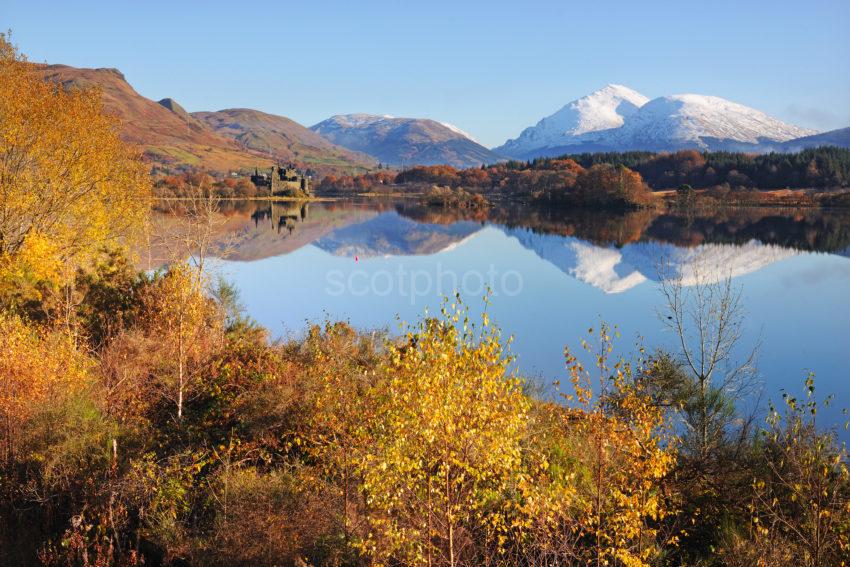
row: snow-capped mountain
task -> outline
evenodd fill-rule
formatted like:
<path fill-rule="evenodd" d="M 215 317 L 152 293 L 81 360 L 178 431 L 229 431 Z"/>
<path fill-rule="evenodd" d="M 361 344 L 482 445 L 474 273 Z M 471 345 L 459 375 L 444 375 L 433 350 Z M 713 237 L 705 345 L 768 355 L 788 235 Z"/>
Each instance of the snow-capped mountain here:
<path fill-rule="evenodd" d="M 522 157 L 536 150 L 574 145 L 588 138 L 588 134 L 620 127 L 624 124 L 625 118 L 632 115 L 642 106 L 647 103 L 649 99 L 636 91 L 622 85 L 611 84 L 569 103 L 553 114 L 540 120 L 536 125 L 525 129 L 518 138 L 508 141 L 503 145 L 493 149 L 497 153 L 513 157 Z"/>
<path fill-rule="evenodd" d="M 371 155 L 383 163 L 391 165 L 424 165 L 447 164 L 459 167 L 471 167 L 498 161 L 499 157 L 456 126 L 428 119 L 400 118 L 387 115 L 349 114 L 334 116 L 311 127 L 312 130 L 335 144 Z"/>
<path fill-rule="evenodd" d="M 770 151 L 783 142 L 811 134 L 815 131 L 787 124 L 760 111 L 716 96 L 685 94 L 660 97 L 650 100 L 626 87 L 611 85 L 569 104 L 555 114 L 540 121 L 535 127 L 527 129 L 517 138 L 496 149 L 498 153 L 519 159 L 591 151 L 625 151 L 632 150 L 671 151 L 683 149 L 747 151 Z"/>

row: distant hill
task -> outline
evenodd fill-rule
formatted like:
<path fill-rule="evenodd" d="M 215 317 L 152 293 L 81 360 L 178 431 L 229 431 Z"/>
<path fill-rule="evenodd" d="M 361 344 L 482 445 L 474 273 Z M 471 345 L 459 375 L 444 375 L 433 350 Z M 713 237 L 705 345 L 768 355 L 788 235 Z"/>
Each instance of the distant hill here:
<path fill-rule="evenodd" d="M 457 167 L 471 167 L 499 161 L 499 156 L 477 142 L 457 127 L 430 119 L 402 118 L 365 114 L 334 115 L 310 128 L 335 144 L 373 156 L 381 162 L 392 166 L 448 164 Z"/>
<path fill-rule="evenodd" d="M 575 153 L 642 150 L 651 151 L 674 151 L 684 149 L 767 152 L 787 141 L 815 133 L 813 131 L 784 123 L 760 111 L 719 97 L 694 94 L 663 96 L 652 100 L 622 85 L 609 85 L 597 91 L 569 103 L 557 112 L 523 131 L 520 136 L 493 150 L 497 153 L 519 159 Z"/>
<path fill-rule="evenodd" d="M 331 168 L 364 171 L 377 165 L 376 161 L 369 156 L 335 145 L 313 131 L 286 117 L 274 115 L 255 110 L 238 108 L 222 110 L 214 112 L 196 112 L 191 114 L 191 118 L 198 120 L 218 134 L 234 140 L 242 147 L 265 154 L 270 154 L 280 161 L 293 161 L 320 171 Z"/>
<path fill-rule="evenodd" d="M 70 88 L 100 88 L 105 109 L 119 117 L 122 123 L 122 138 L 131 143 L 139 145 L 153 166 L 168 171 L 177 171 L 193 168 L 222 172 L 258 166 L 265 167 L 276 161 L 294 161 L 304 167 L 311 167 L 320 173 L 363 171 L 370 163 L 368 159 L 329 143 L 302 126 L 285 118 L 255 113 L 287 124 L 278 134 L 282 140 L 274 139 L 274 129 L 262 124 L 262 120 L 239 122 L 245 115 L 237 116 L 224 128 L 225 115 L 221 115 L 221 120 L 211 119 L 215 127 L 185 111 L 175 100 L 168 98 L 156 102 L 137 93 L 119 70 L 106 68 L 92 69 L 71 67 L 64 65 L 44 65 L 39 68 L 45 79 Z M 246 143 L 245 138 L 250 141 L 264 140 L 266 145 L 259 149 L 256 144 Z M 232 134 L 238 130 L 244 140 L 239 140 Z M 251 134 L 252 124 L 258 128 L 257 133 Z M 220 113 L 200 113 L 216 115 Z"/>
<path fill-rule="evenodd" d="M 834 146 L 846 148 L 850 148 L 850 127 L 847 127 L 790 140 L 781 144 L 777 149 L 789 152 L 795 152 L 810 148 L 824 146 Z"/>

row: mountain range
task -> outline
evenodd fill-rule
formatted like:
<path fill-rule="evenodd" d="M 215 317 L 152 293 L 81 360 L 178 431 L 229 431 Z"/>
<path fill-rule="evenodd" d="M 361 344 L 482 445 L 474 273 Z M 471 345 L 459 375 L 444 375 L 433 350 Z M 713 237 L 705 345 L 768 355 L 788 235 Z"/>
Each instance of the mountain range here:
<path fill-rule="evenodd" d="M 268 166 L 275 162 L 293 162 L 318 174 L 354 174 L 373 169 L 380 163 L 391 166 L 448 164 L 460 168 L 498 162 L 506 158 L 523 159 L 583 152 L 640 150 L 671 151 L 686 149 L 761 152 L 775 151 L 788 152 L 823 145 L 850 147 L 850 128 L 821 133 L 785 123 L 758 110 L 714 96 L 688 94 L 665 96 L 651 99 L 625 86 L 612 84 L 573 101 L 496 148 L 488 149 L 455 125 L 426 118 L 401 118 L 385 115 L 359 114 L 336 115 L 307 128 L 287 117 L 239 107 L 210 112 L 188 112 L 172 97 L 154 101 L 137 93 L 118 69 L 89 69 L 58 65 L 39 65 L 43 78 L 70 88 L 98 87 L 106 109 L 120 117 L 124 139 L 139 146 L 153 166 L 161 171 L 178 171 L 194 168 L 222 172 Z"/>
<path fill-rule="evenodd" d="M 141 96 L 130 86 L 121 72 L 115 69 L 83 69 L 60 65 L 49 65 L 39 68 L 45 79 L 69 88 L 100 88 L 105 111 L 116 114 L 121 120 L 121 133 L 123 140 L 142 147 L 147 158 L 156 165 L 165 166 L 183 164 L 212 169 L 223 169 L 253 166 L 253 160 L 242 152 L 234 141 L 222 137 L 179 114 L 181 108 L 174 103 L 161 104 Z"/>
<path fill-rule="evenodd" d="M 46 65 L 38 67 L 44 78 L 68 88 L 100 88 L 105 110 L 116 115 L 121 121 L 122 139 L 139 146 L 153 166 L 164 171 L 178 171 L 189 167 L 221 172 L 267 166 L 273 163 L 294 161 L 319 173 L 338 172 L 363 172 L 378 165 L 373 158 L 336 145 L 288 118 L 246 109 L 231 109 L 214 112 L 188 112 L 173 99 L 166 98 L 156 102 L 137 93 L 119 70 L 106 68 L 90 69 L 58 65 Z"/>
<path fill-rule="evenodd" d="M 628 87 L 612 84 L 569 103 L 553 114 L 542 119 L 534 126 L 525 129 L 519 136 L 494 149 L 497 154 L 518 159 L 586 152 L 643 150 L 648 151 L 673 151 L 683 149 L 742 151 L 781 151 L 794 146 L 794 141 L 811 137 L 815 131 L 787 124 L 760 111 L 719 97 L 693 94 L 663 96 L 651 100 Z"/>
<path fill-rule="evenodd" d="M 375 159 L 371 156 L 349 150 L 332 142 L 286 117 L 244 108 L 237 108 L 210 112 L 194 112 L 192 116 L 220 135 L 236 141 L 241 147 L 275 157 L 276 161 L 298 162 L 313 169 L 344 169 L 351 166 L 371 168 L 377 165 Z"/>

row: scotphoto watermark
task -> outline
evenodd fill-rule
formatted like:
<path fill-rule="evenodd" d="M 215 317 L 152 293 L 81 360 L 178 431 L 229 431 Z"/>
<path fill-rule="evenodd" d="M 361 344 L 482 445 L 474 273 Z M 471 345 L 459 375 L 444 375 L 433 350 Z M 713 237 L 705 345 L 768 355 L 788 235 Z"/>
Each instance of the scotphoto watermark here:
<path fill-rule="evenodd" d="M 445 269 L 439 261 L 430 269 L 407 269 L 401 264 L 395 270 L 383 269 L 371 270 L 357 269 L 347 272 L 340 270 L 327 271 L 325 292 L 331 296 L 349 295 L 359 297 L 371 295 L 379 297 L 396 296 L 408 298 L 411 305 L 415 305 L 418 298 L 448 296 L 458 293 L 465 297 L 472 297 L 489 293 L 494 297 L 503 296 L 515 296 L 522 292 L 524 283 L 522 274 L 515 270 L 499 271 L 492 263 L 486 271 L 476 270 L 465 270 L 461 272 L 451 269 Z"/>

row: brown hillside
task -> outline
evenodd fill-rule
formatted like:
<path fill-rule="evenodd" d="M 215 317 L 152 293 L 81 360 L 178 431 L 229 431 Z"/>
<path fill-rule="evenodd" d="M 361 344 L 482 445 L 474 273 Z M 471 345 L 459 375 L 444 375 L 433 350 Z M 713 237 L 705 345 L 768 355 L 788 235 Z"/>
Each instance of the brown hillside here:
<path fill-rule="evenodd" d="M 122 137 L 128 142 L 139 145 L 156 169 L 171 171 L 198 169 L 220 172 L 272 165 L 268 151 L 256 151 L 256 144 L 238 141 L 226 131 L 218 132 L 203 121 L 186 112 L 177 102 L 169 98 L 156 102 L 141 95 L 133 89 L 119 70 L 106 68 L 92 69 L 71 67 L 64 65 L 38 66 L 45 79 L 70 88 L 100 88 L 105 108 L 119 117 L 122 123 Z M 243 134 L 246 139 L 268 140 L 274 142 L 271 157 L 283 161 L 293 161 L 304 167 L 311 167 L 320 173 L 361 171 L 369 166 L 369 162 L 356 154 L 327 142 L 323 146 L 313 142 L 314 133 L 283 117 L 272 117 L 282 123 L 274 128 L 264 126 L 255 134 L 246 123 Z M 287 144 L 273 140 L 275 128 L 288 133 L 291 148 L 288 153 L 275 151 L 278 146 L 284 148 Z M 308 134 L 309 138 L 297 135 L 299 128 Z M 284 120 L 287 124 L 286 129 L 282 125 Z M 261 124 L 255 120 L 250 124 Z"/>
<path fill-rule="evenodd" d="M 190 115 L 204 123 L 217 133 L 237 141 L 241 146 L 270 156 L 279 161 L 294 161 L 319 171 L 326 171 L 330 169 L 358 169 L 363 171 L 376 165 L 374 158 L 361 153 L 352 151 L 333 144 L 318 134 L 288 118 L 250 109 L 238 108 L 211 112 L 195 112 Z"/>
<path fill-rule="evenodd" d="M 260 156 L 248 154 L 231 141 L 200 125 L 196 127 L 164 106 L 142 96 L 133 89 L 117 69 L 84 69 L 61 65 L 49 65 L 42 68 L 45 79 L 61 84 L 66 87 L 89 88 L 96 87 L 101 89 L 106 110 L 114 113 L 122 120 L 122 137 L 127 141 L 141 146 L 146 156 L 156 166 L 178 169 L 195 167 L 216 171 L 223 171 L 256 165 Z"/>

